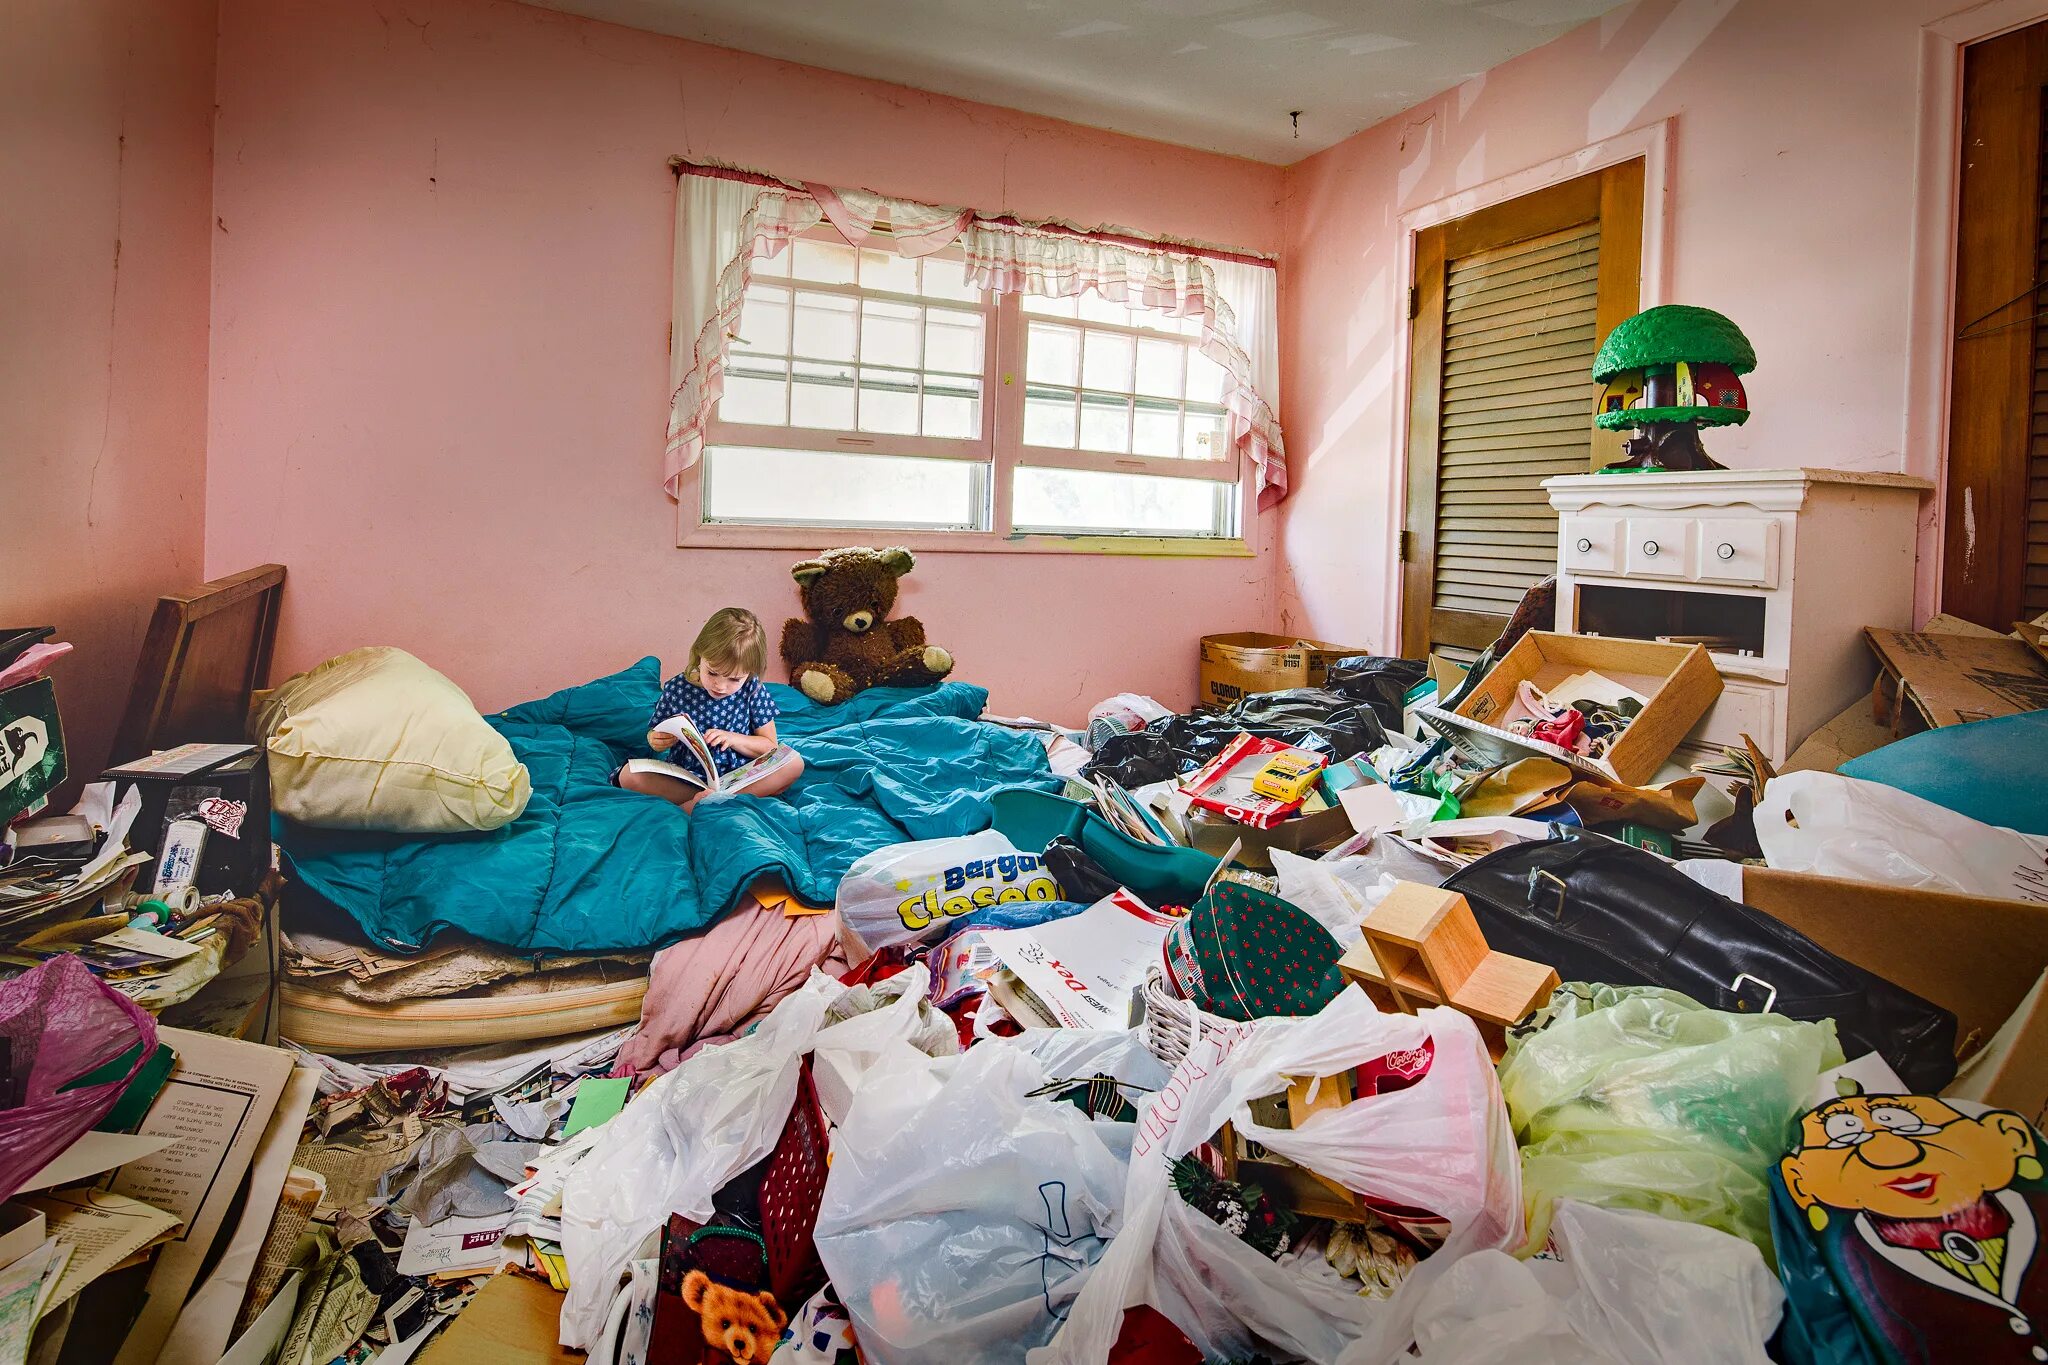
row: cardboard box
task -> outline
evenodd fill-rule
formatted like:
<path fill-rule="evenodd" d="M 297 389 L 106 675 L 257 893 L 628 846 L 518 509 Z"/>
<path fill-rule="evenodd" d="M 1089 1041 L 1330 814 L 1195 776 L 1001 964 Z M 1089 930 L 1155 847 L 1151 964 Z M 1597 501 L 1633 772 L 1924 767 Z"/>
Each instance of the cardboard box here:
<path fill-rule="evenodd" d="M 1187 826 L 1193 848 L 1220 858 L 1235 840 L 1241 845 L 1236 860 L 1253 869 L 1271 870 L 1271 849 L 1300 853 L 1333 846 L 1354 834 L 1349 818 L 1340 805 L 1310 815 L 1294 817 L 1271 829 L 1257 829 L 1194 808 L 1189 811 Z"/>
<path fill-rule="evenodd" d="M 1330 643 L 1259 632 L 1243 632 L 1205 636 L 1201 641 L 1197 702 L 1224 708 L 1248 695 L 1323 685 L 1330 665 L 1338 659 L 1370 653 L 1369 649 L 1338 646 Z"/>
<path fill-rule="evenodd" d="M 1864 634 L 1883 671 L 1879 694 L 1893 699 L 1892 728 L 1895 733 L 1962 723 L 2048 707 L 2048 670 L 2028 645 L 2012 637 L 1910 632 L 1866 627 Z"/>
<path fill-rule="evenodd" d="M 473 1365 L 484 1360 L 499 1365 L 582 1365 L 585 1356 L 558 1345 L 560 1307 L 564 1296 L 537 1279 L 501 1273 L 488 1280 L 450 1325 L 437 1335 L 418 1357 L 420 1365 Z"/>
<path fill-rule="evenodd" d="M 1706 649 L 1699 646 L 1531 631 L 1515 644 L 1454 711 L 1424 707 L 1422 717 L 1461 749 L 1487 762 L 1508 762 L 1533 752 L 1557 759 L 1577 770 L 1633 786 L 1645 786 L 1720 695 L 1723 682 Z M 1592 670 L 1647 697 L 1644 708 L 1597 762 L 1554 745 L 1499 729 L 1487 722 L 1510 711 L 1523 680 L 1544 691 L 1578 672 Z"/>
<path fill-rule="evenodd" d="M 1752 867 L 1743 869 L 1743 901 L 1786 923 L 1829 950 L 1957 1014 L 1958 1042 L 1965 1057 L 1991 1040 L 2025 1003 L 2048 966 L 2048 904 L 1975 897 Z M 1986 1103 L 2016 1111 L 2040 1126 L 2048 1109 L 2048 1010 L 2036 1009 L 1972 1076 L 1973 1090 Z"/>

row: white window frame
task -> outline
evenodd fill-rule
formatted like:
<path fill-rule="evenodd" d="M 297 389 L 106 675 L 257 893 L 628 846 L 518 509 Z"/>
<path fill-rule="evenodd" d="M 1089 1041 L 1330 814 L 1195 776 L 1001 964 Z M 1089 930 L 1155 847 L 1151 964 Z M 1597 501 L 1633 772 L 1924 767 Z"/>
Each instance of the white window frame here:
<path fill-rule="evenodd" d="M 1115 454 L 1024 444 L 1025 340 L 1031 320 L 1141 337 L 1162 336 L 1193 344 L 1187 334 L 1024 312 L 1021 294 L 984 295 L 980 303 L 789 279 L 793 302 L 796 289 L 984 313 L 985 356 L 980 438 L 958 439 L 725 422 L 714 407 L 703 434 L 707 456 L 685 470 L 678 484 L 679 547 L 813 549 L 826 542 L 867 535 L 914 549 L 975 552 L 1116 554 L 1206 558 L 1253 556 L 1247 533 L 1255 515 L 1251 462 L 1240 454 L 1220 460 Z M 731 524 L 703 520 L 703 484 L 710 446 L 878 454 L 966 461 L 989 466 L 990 529 L 941 531 L 865 526 Z M 1042 467 L 1183 478 L 1228 485 L 1236 501 L 1235 534 L 1225 537 L 1015 531 L 1012 518 L 1015 472 L 1018 467 Z M 802 235 L 844 245 L 844 238 L 827 224 Z M 763 285 L 783 285 L 784 276 L 761 278 Z M 1234 480 L 1218 479 L 1235 459 Z"/>

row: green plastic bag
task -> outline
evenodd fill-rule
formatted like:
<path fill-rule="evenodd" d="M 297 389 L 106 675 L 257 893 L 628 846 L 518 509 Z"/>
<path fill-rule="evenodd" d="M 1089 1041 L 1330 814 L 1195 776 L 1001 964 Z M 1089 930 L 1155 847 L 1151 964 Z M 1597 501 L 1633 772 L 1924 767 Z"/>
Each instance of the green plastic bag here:
<path fill-rule="evenodd" d="M 1567 1197 L 1610 1208 L 1636 1209 L 1717 1228 L 1747 1238 L 1770 1257 L 1767 1172 L 1784 1151 L 1793 1121 L 1810 1106 L 1818 1076 L 1844 1061 L 1832 1022 L 1802 1023 L 1777 1015 L 1713 1011 L 1674 991 L 1568 983 L 1511 1040 L 1499 1077 L 1521 1151 L 1532 1248 L 1543 1244 L 1554 1199 Z"/>

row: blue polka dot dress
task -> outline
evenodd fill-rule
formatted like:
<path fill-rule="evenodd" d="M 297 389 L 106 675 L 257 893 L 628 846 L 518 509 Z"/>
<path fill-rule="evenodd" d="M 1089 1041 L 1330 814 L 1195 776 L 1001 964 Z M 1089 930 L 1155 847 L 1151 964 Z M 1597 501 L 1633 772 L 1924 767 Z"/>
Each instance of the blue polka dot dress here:
<path fill-rule="evenodd" d="M 649 729 L 678 714 L 687 715 L 700 732 L 718 729 L 748 735 L 777 719 L 779 711 L 770 693 L 758 677 L 751 677 L 730 695 L 718 699 L 680 674 L 664 683 L 652 714 Z M 714 747 L 712 753 L 720 774 L 734 770 L 749 760 L 736 751 Z M 656 756 L 695 769 L 696 761 L 685 746 L 678 745 Z"/>

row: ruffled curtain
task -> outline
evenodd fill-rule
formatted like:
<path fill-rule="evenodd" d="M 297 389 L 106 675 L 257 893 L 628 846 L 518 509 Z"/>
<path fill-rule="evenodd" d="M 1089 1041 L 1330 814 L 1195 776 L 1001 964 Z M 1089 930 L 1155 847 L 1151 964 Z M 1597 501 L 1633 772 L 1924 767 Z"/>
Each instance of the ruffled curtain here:
<path fill-rule="evenodd" d="M 775 255 L 794 237 L 827 218 L 851 244 L 924 257 L 960 240 L 972 285 L 995 292 L 1069 298 L 1091 288 L 1106 299 L 1201 321 L 1201 350 L 1225 371 L 1224 397 L 1230 446 L 1253 464 L 1255 494 L 1262 509 L 1278 502 L 1288 488 L 1284 449 L 1278 422 L 1277 295 L 1275 271 L 1267 265 L 1201 256 L 936 206 L 813 184 L 802 188 L 688 172 L 680 175 L 675 271 L 676 344 L 672 349 L 672 400 L 664 484 L 676 497 L 682 473 L 701 457 L 704 428 L 722 392 L 724 362 L 756 254 Z"/>

